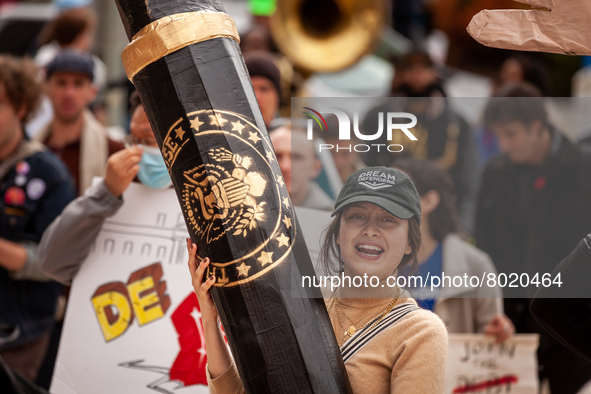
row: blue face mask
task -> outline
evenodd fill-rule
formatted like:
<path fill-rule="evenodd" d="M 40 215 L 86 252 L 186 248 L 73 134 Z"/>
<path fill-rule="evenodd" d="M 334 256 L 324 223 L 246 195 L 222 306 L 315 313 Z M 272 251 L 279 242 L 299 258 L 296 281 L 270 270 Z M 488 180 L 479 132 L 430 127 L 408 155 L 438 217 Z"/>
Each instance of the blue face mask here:
<path fill-rule="evenodd" d="M 142 184 L 153 188 L 162 189 L 173 185 L 163 158 L 158 148 L 146 146 L 141 146 L 144 151 L 140 163 L 140 169 L 137 175 Z"/>

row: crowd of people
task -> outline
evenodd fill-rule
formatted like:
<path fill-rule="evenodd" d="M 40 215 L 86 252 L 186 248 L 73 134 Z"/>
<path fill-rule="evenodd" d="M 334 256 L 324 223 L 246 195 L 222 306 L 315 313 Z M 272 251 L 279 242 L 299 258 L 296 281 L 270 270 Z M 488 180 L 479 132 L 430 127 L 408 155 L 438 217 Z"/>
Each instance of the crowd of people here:
<path fill-rule="evenodd" d="M 499 71 L 479 125 L 471 125 L 448 104 L 441 74 L 427 52 L 417 49 L 397 58 L 390 96 L 409 99 L 404 109 L 416 115 L 418 141 L 399 154 L 386 152 L 362 154 L 352 150 L 331 151 L 329 156 L 321 156 L 303 126 L 289 118 L 289 97 L 295 93 L 303 76 L 275 49 L 267 26 L 256 25 L 243 35 L 241 46 L 256 98 L 293 205 L 330 212 L 335 217 L 327 230 L 319 264 L 326 273 L 360 275 L 371 271 L 380 278 L 392 275 L 420 275 L 503 273 L 549 273 L 578 246 L 578 255 L 588 259 L 591 241 L 583 240 L 591 229 L 591 154 L 566 138 L 552 121 L 544 102 L 548 90 L 544 76 L 524 54 L 510 57 Z M 87 8 L 64 11 L 42 32 L 35 60 L 0 55 L 0 314 L 0 361 L 28 381 L 48 390 L 58 349 L 68 290 L 104 221 L 121 207 L 125 190 L 134 180 L 152 188 L 170 188 L 172 183 L 138 94 L 130 94 L 128 134 L 122 141 L 112 137 L 91 109 L 99 90 L 105 88 L 106 66 L 90 51 L 97 19 Z M 435 294 L 413 288 L 365 299 L 346 287 L 324 297 L 339 346 L 345 347 L 351 336 L 341 334 L 348 327 L 361 327 L 397 311 L 406 317 L 384 329 L 384 336 L 353 355 L 346 365 L 353 391 L 416 393 L 441 393 L 444 389 L 447 333 L 483 333 L 502 343 L 516 333 L 539 333 L 538 361 L 540 382 L 547 381 L 551 393 L 576 394 L 591 378 L 591 361 L 585 329 L 553 324 L 553 315 L 562 320 L 565 310 L 576 310 L 589 320 L 589 303 L 534 302 L 533 314 L 529 308 L 536 291 L 522 288 L 510 294 L 499 286 L 482 288 L 446 288 Z M 196 246 L 189 243 L 189 266 L 201 309 L 208 354 L 208 378 L 212 392 L 241 392 L 242 384 L 217 323 L 217 312 L 208 291 L 216 278 L 203 278 L 209 260 L 195 261 Z M 358 176 L 369 169 L 396 177 L 397 187 L 387 190 L 359 189 Z M 387 105 L 370 109 L 361 128 L 375 131 L 377 114 L 398 109 Z M 320 136 L 325 144 L 338 144 L 334 119 L 328 118 L 329 128 Z M 561 266 L 566 269 L 573 259 L 572 255 Z"/>

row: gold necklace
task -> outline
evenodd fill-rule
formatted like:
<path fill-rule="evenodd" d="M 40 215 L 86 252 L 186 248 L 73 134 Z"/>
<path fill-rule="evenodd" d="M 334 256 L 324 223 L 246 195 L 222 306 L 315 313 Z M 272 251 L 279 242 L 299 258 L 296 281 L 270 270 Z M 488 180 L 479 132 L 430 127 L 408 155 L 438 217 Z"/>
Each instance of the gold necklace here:
<path fill-rule="evenodd" d="M 399 299 L 398 295 L 388 306 L 381 315 L 377 321 L 370 327 L 368 331 L 373 330 L 394 307 Z M 339 323 L 342 329 L 344 329 L 344 326 L 340 317 L 338 310 L 338 305 L 335 305 L 336 295 L 337 289 L 333 294 L 329 303 L 328 308 L 329 314 L 333 306 L 335 306 L 335 309 Z M 358 331 L 354 326 L 350 326 L 344 333 L 345 336 L 344 339 L 348 336 L 351 337 Z M 365 324 L 360 330 L 366 327 L 371 321 L 371 320 Z"/>
<path fill-rule="evenodd" d="M 382 320 L 388 313 L 390 313 L 398 301 L 400 299 L 397 297 L 388 307 L 380 317 L 368 330 L 369 331 L 373 330 Z"/>
<path fill-rule="evenodd" d="M 357 332 L 358 330 L 356 326 L 357 323 L 362 320 L 373 312 L 380 307 L 383 303 L 380 304 L 373 308 L 367 313 L 360 318 L 354 321 L 347 316 L 341 306 L 339 301 L 336 299 L 335 309 L 337 313 L 338 318 L 342 328 L 344 329 L 339 313 L 340 308 L 345 318 L 351 322 L 351 324 L 345 331 L 345 335 L 351 336 Z"/>

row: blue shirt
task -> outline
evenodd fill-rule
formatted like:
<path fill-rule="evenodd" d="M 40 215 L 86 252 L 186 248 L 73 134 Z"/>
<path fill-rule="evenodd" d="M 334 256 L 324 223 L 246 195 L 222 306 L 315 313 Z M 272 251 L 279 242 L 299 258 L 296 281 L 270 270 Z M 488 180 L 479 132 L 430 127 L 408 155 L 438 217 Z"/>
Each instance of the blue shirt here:
<path fill-rule="evenodd" d="M 422 278 L 423 286 L 422 288 L 408 287 L 408 289 L 415 298 L 418 305 L 424 309 L 430 310 L 432 311 L 437 300 L 438 288 L 431 292 L 431 277 L 436 276 L 441 277 L 442 271 L 442 245 L 440 242 L 432 255 L 422 264 L 418 268 L 417 272 L 414 273 L 410 276 L 417 276 Z M 404 275 L 408 277 L 410 275 L 406 274 Z"/>

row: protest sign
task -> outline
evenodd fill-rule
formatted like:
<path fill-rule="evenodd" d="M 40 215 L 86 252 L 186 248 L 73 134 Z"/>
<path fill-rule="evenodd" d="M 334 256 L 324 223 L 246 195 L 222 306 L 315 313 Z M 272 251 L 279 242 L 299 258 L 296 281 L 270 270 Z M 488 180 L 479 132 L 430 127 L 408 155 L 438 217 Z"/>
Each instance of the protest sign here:
<path fill-rule="evenodd" d="M 502 344 L 496 344 L 493 337 L 477 334 L 449 334 L 448 367 L 446 390 L 446 394 L 480 393 L 485 394 L 502 394 L 506 393 L 519 394 L 538 394 L 538 372 L 536 354 L 539 336 L 535 334 L 516 334 Z"/>
<path fill-rule="evenodd" d="M 57 361 L 51 388 L 53 394 L 151 393 L 208 393 L 205 371 L 206 355 L 198 302 L 191 285 L 191 278 L 187 268 L 188 255 L 186 249 L 187 232 L 174 190 L 151 189 L 139 184 L 132 184 L 123 196 L 125 202 L 116 215 L 106 221 L 87 258 L 73 282 Z M 312 244 L 317 244 L 320 230 L 314 226 L 323 226 L 330 213 L 307 212 L 301 226 L 316 238 Z"/>

